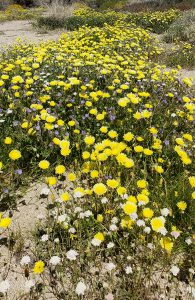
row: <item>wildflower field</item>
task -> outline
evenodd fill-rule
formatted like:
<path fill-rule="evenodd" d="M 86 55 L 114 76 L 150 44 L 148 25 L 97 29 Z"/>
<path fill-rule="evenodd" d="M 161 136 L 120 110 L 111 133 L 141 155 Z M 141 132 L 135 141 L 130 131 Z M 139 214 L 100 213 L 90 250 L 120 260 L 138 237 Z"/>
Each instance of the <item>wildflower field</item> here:
<path fill-rule="evenodd" d="M 127 22 L 122 18 L 117 18 L 116 22 L 99 27 L 87 25 L 71 32 L 64 33 L 58 42 L 50 41 L 39 45 L 18 43 L 0 54 L 0 240 L 6 238 L 9 251 L 13 251 L 12 219 L 11 214 L 17 206 L 18 199 L 17 191 L 30 182 L 42 182 L 46 184 L 41 193 L 47 206 L 45 217 L 37 222 L 37 227 L 33 231 L 34 246 L 28 253 L 22 250 L 19 259 L 20 273 L 25 277 L 25 284 L 21 293 L 16 299 L 68 299 L 106 300 L 193 299 L 195 292 L 193 280 L 195 184 L 194 143 L 195 133 L 194 122 L 195 100 L 192 87 L 192 80 L 188 78 L 180 79 L 176 69 L 169 69 L 155 62 L 157 57 L 162 54 L 157 41 L 146 29 L 138 26 L 139 22 Z M 1 271 L 0 284 L 0 294 L 4 299 L 8 299 L 11 282 L 7 280 L 8 270 Z M 168 11 L 163 14 L 165 26 L 173 13 Z M 158 26 L 158 16 L 155 12 L 153 23 Z M 142 22 L 149 18 L 147 12 Z M 51 293 L 47 298 L 45 291 Z"/>

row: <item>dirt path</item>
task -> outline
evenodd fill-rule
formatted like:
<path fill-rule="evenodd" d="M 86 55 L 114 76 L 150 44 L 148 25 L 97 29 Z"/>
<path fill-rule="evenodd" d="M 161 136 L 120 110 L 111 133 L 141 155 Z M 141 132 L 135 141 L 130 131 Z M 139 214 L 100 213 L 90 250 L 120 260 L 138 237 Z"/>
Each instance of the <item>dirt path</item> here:
<path fill-rule="evenodd" d="M 8 46 L 13 44 L 16 40 L 16 39 L 21 38 L 22 40 L 26 40 L 30 42 L 39 42 L 49 40 L 54 40 L 58 39 L 62 31 L 56 31 L 40 33 L 36 31 L 37 30 L 33 28 L 31 23 L 29 22 L 31 21 L 23 21 L 19 20 L 21 21 L 11 21 L 3 23 L 0 23 L 0 50 Z"/>

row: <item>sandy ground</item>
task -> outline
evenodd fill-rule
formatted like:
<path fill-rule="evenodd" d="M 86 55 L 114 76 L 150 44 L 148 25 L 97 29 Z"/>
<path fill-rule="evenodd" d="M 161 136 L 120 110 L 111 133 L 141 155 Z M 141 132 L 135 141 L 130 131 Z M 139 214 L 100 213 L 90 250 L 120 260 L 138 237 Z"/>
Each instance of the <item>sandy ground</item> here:
<path fill-rule="evenodd" d="M 1 49 L 8 46 L 13 44 L 16 39 L 20 38 L 27 41 L 31 42 L 35 42 L 35 43 L 48 40 L 57 40 L 62 32 L 63 31 L 55 31 L 39 33 L 33 28 L 31 23 L 28 21 L 23 21 L 19 20 L 21 21 L 12 21 L 1 23 L 0 24 L 0 49 Z"/>
<path fill-rule="evenodd" d="M 47 199 L 41 197 L 41 191 L 47 185 L 39 183 L 35 183 L 29 188 L 23 197 L 19 202 L 17 206 L 17 210 L 13 210 L 12 223 L 10 229 L 15 235 L 15 244 L 12 252 L 9 251 L 7 245 L 2 241 L 6 240 L 6 236 L 1 236 L 0 243 L 0 281 L 6 279 L 10 282 L 10 287 L 6 300 L 12 300 L 29 299 L 21 297 L 23 296 L 25 290 L 24 287 L 27 280 L 24 275 L 24 269 L 20 266 L 20 261 L 23 256 L 28 255 L 31 257 L 32 261 L 31 268 L 32 268 L 34 258 L 33 249 L 37 246 L 34 243 L 31 231 L 35 229 L 36 223 L 44 221 L 46 212 Z M 56 298 L 46 290 L 44 296 L 39 300 L 55 300 Z M 30 273 L 30 279 L 34 279 L 32 275 Z"/>

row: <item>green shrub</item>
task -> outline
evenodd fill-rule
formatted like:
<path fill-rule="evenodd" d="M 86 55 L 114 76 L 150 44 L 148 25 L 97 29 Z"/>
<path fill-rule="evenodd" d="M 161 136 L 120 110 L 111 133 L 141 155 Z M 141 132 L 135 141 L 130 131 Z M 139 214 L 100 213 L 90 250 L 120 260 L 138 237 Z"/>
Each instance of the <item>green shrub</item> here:
<path fill-rule="evenodd" d="M 194 43 L 195 41 L 195 9 L 193 9 L 182 14 L 179 18 L 174 21 L 167 31 L 165 35 L 164 39 L 166 42 L 183 41 L 188 41 L 192 43 Z"/>

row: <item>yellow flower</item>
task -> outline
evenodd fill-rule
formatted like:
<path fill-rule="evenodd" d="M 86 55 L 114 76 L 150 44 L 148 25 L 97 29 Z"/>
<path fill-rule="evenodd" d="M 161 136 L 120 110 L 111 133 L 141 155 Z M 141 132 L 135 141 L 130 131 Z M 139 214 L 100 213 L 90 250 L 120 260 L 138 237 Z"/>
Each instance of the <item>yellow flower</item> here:
<path fill-rule="evenodd" d="M 4 228 L 8 228 L 10 226 L 11 222 L 11 218 L 7 217 L 5 218 L 0 219 L 0 227 L 6 229 Z"/>
<path fill-rule="evenodd" d="M 108 132 L 108 136 L 111 138 L 116 138 L 118 135 L 116 131 L 112 130 Z"/>
<path fill-rule="evenodd" d="M 154 213 L 152 209 L 148 208 L 144 208 L 142 212 L 144 217 L 150 219 L 148 218 L 152 218 Z"/>
<path fill-rule="evenodd" d="M 146 148 L 143 150 L 144 154 L 149 156 L 153 154 L 153 151 L 147 148 Z"/>
<path fill-rule="evenodd" d="M 0 160 L 0 171 L 3 167 L 3 164 Z"/>
<path fill-rule="evenodd" d="M 195 187 L 195 176 L 191 176 L 190 178 L 189 176 L 189 181 L 191 186 L 194 187 Z"/>
<path fill-rule="evenodd" d="M 12 143 L 12 141 L 11 137 L 7 137 L 4 139 L 4 143 L 8 145 Z"/>
<path fill-rule="evenodd" d="M 118 187 L 119 183 L 117 180 L 113 179 L 108 179 L 107 181 L 107 185 L 112 188 L 114 188 Z"/>
<path fill-rule="evenodd" d="M 152 219 L 151 220 L 151 226 L 154 231 L 158 232 L 162 229 L 164 229 L 165 221 L 164 217 L 156 217 Z"/>
<path fill-rule="evenodd" d="M 68 192 L 63 193 L 60 197 L 64 202 L 65 200 L 65 202 L 70 200 L 70 196 Z"/>
<path fill-rule="evenodd" d="M 127 191 L 125 187 L 124 187 L 121 186 L 117 188 L 117 191 L 118 195 L 124 195 Z"/>
<path fill-rule="evenodd" d="M 88 159 L 90 156 L 90 152 L 86 151 L 85 150 L 82 154 L 83 159 Z"/>
<path fill-rule="evenodd" d="M 173 243 L 170 238 L 166 237 L 164 237 L 160 239 L 160 243 L 161 247 L 167 251 L 169 253 L 171 252 L 173 247 Z"/>
<path fill-rule="evenodd" d="M 107 189 L 105 185 L 101 183 L 97 183 L 99 184 L 95 184 L 93 188 L 94 193 L 98 195 L 102 195 L 106 193 Z"/>
<path fill-rule="evenodd" d="M 102 126 L 100 129 L 101 132 L 103 133 L 107 133 L 108 130 L 106 126 Z"/>
<path fill-rule="evenodd" d="M 73 126 L 75 125 L 75 121 L 72 120 L 68 122 L 68 125 L 72 127 Z"/>
<path fill-rule="evenodd" d="M 93 145 L 95 141 L 95 138 L 92 136 L 86 136 L 84 140 L 87 145 Z"/>
<path fill-rule="evenodd" d="M 192 199 L 195 199 L 195 190 L 192 194 Z"/>
<path fill-rule="evenodd" d="M 92 170 L 90 174 L 91 178 L 97 178 L 99 174 L 100 173 L 96 170 Z"/>
<path fill-rule="evenodd" d="M 37 261 L 34 266 L 33 271 L 35 274 L 41 274 L 44 270 L 44 266 L 45 266 L 44 262 L 40 260 L 41 261 Z"/>
<path fill-rule="evenodd" d="M 49 168 L 50 164 L 47 160 L 43 160 L 39 162 L 39 166 L 41 169 L 45 169 Z"/>
<path fill-rule="evenodd" d="M 123 205 L 123 209 L 126 214 L 129 215 L 137 212 L 137 205 L 135 203 L 128 201 Z"/>
<path fill-rule="evenodd" d="M 149 200 L 148 196 L 142 193 L 137 195 L 137 199 L 140 204 L 144 204 L 144 205 L 148 203 L 149 201 Z"/>
<path fill-rule="evenodd" d="M 54 177 L 50 176 L 52 177 L 48 177 L 47 176 L 46 181 L 50 186 L 56 185 L 57 181 L 56 177 Z"/>
<path fill-rule="evenodd" d="M 143 151 L 143 147 L 141 146 L 135 146 L 134 149 L 134 151 L 138 153 Z"/>
<path fill-rule="evenodd" d="M 96 234 L 95 234 L 94 238 L 97 240 L 102 241 L 100 242 L 104 241 L 105 238 L 104 237 L 103 233 L 99 232 Z"/>
<path fill-rule="evenodd" d="M 69 173 L 67 177 L 69 181 L 75 181 L 76 179 L 76 175 L 73 173 Z"/>
<path fill-rule="evenodd" d="M 187 207 L 187 206 L 186 202 L 182 201 L 181 201 L 177 203 L 177 207 L 182 211 L 184 211 Z"/>
<path fill-rule="evenodd" d="M 9 154 L 10 159 L 15 160 L 19 160 L 17 159 L 21 158 L 21 152 L 18 150 L 12 150 Z"/>
<path fill-rule="evenodd" d="M 65 173 L 65 169 L 66 171 L 65 166 L 61 165 L 57 165 L 59 166 L 56 166 L 55 171 L 55 173 L 60 175 Z"/>
<path fill-rule="evenodd" d="M 101 223 L 102 221 L 103 223 L 103 218 L 102 214 L 98 214 L 97 217 L 97 221 Z"/>
<path fill-rule="evenodd" d="M 137 184 L 138 187 L 143 189 L 147 187 L 147 181 L 143 180 L 139 180 L 138 179 Z"/>
<path fill-rule="evenodd" d="M 134 135 L 130 132 L 127 133 L 123 135 L 123 139 L 128 142 L 130 142 L 134 137 Z"/>
<path fill-rule="evenodd" d="M 157 165 L 155 167 L 154 165 L 154 170 L 155 168 L 156 172 L 160 174 L 164 172 L 164 170 L 161 166 Z"/>

